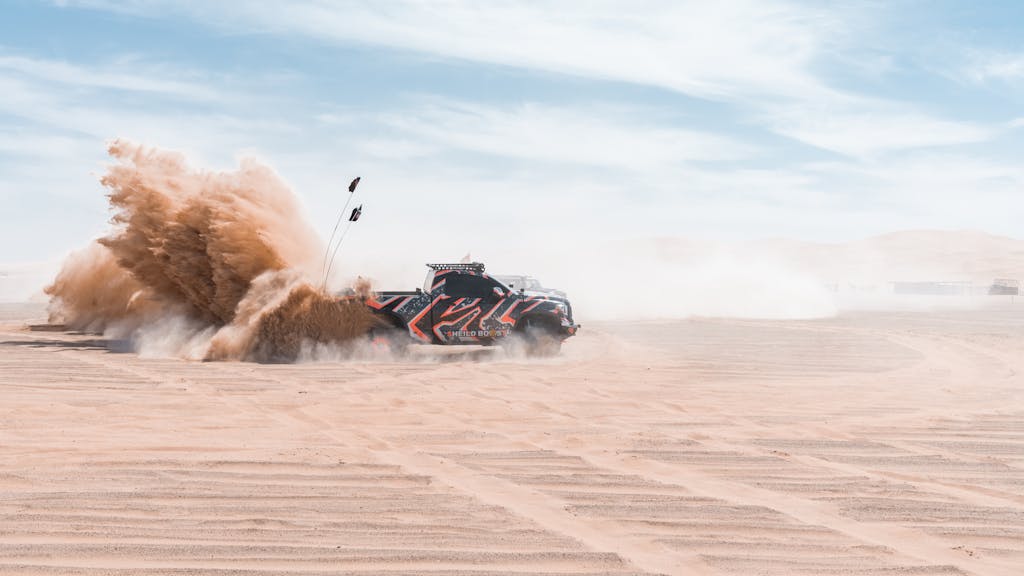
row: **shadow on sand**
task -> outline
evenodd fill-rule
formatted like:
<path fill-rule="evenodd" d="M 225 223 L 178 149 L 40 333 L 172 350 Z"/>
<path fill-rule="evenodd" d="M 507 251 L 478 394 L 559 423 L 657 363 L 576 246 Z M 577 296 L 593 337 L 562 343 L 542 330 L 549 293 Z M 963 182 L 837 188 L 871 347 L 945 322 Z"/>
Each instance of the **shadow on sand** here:
<path fill-rule="evenodd" d="M 39 349 L 86 350 L 105 351 L 111 353 L 131 353 L 135 351 L 130 340 L 101 338 L 97 335 L 84 332 L 69 330 L 63 325 L 53 324 L 28 325 L 28 330 L 32 332 L 56 332 L 76 337 L 86 336 L 90 338 L 78 339 L 41 339 L 0 341 L 0 347 L 15 347 Z M 501 357 L 501 351 L 496 347 L 486 347 L 455 350 L 438 346 L 424 346 L 424 351 L 408 356 L 413 359 L 441 363 L 476 362 L 487 362 Z M 294 362 L 285 362 L 263 361 L 256 364 L 290 364 Z"/>
<path fill-rule="evenodd" d="M 5 347 L 42 348 L 48 348 L 70 350 L 100 350 L 115 353 L 127 353 L 133 351 L 130 341 L 123 339 L 110 339 L 99 337 L 95 335 L 81 332 L 69 331 L 62 325 L 42 324 L 38 325 L 29 325 L 28 330 L 34 332 L 59 332 L 74 336 L 93 336 L 85 339 L 48 339 L 10 340 L 0 342 L 0 346 Z"/>

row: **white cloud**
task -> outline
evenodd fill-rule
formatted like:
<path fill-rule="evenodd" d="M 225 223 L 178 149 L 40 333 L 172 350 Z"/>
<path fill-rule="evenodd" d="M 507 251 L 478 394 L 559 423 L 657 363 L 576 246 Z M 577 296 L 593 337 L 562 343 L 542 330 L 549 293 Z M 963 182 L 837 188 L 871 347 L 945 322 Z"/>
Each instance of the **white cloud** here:
<path fill-rule="evenodd" d="M 969 63 L 962 71 L 962 76 L 976 83 L 984 83 L 995 80 L 1001 81 L 1024 80 L 1024 54 L 1016 53 L 979 53 L 975 52 Z"/>
<path fill-rule="evenodd" d="M 376 2 L 302 0 L 285 4 L 258 0 L 232 5 L 197 1 L 134 0 L 130 2 L 88 1 L 83 5 L 143 15 L 183 13 L 200 23 L 238 32 L 255 32 L 312 38 L 334 45 L 364 44 L 420 52 L 436 56 L 652 86 L 705 99 L 728 102 L 770 130 L 815 147 L 858 157 L 897 150 L 976 142 L 986 139 L 993 133 L 983 127 L 936 117 L 909 104 L 886 104 L 832 87 L 819 72 L 828 58 L 842 60 L 845 44 L 853 41 L 850 28 L 865 28 L 866 15 L 845 7 L 829 8 L 784 0 L 733 0 L 718 2 L 646 0 L 642 2 L 592 1 L 489 2 L 400 0 Z M 1017 70 L 1015 63 L 989 72 Z M 684 145 L 677 140 L 668 147 L 679 152 Z M 527 134 L 509 135 L 527 141 Z"/>
<path fill-rule="evenodd" d="M 230 5 L 204 2 L 130 3 L 127 9 L 154 14 L 169 10 L 184 10 L 200 21 L 237 30 L 269 32 L 312 37 L 333 43 L 378 45 L 423 52 L 454 58 L 658 86 L 701 97 L 726 98 L 754 92 L 770 95 L 805 94 L 824 90 L 807 68 L 830 28 L 837 25 L 825 12 L 780 1 L 735 0 L 727 2 L 530 2 L 499 1 L 484 3 L 461 1 L 323 2 L 314 0 L 287 3 L 258 1 Z"/>
<path fill-rule="evenodd" d="M 143 73 L 127 72 L 105 73 L 93 68 L 40 59 L 0 58 L 0 113 L 16 120 L 0 141 L 0 147 L 6 155 L 69 160 L 81 165 L 83 145 L 93 147 L 93 153 L 86 156 L 93 162 L 103 157 L 103 142 L 121 136 L 187 150 L 198 156 L 220 163 L 230 162 L 235 152 L 272 137 L 295 133 L 296 127 L 289 121 L 262 118 L 251 112 L 263 95 L 246 95 L 212 87 L 200 87 L 184 82 L 155 80 Z M 113 91 L 141 92 L 143 96 L 123 100 L 110 97 Z M 150 92 L 160 92 L 165 98 L 157 100 L 147 97 Z M 195 98 L 212 99 L 196 107 Z M 179 71 L 184 76 L 200 76 L 196 72 Z"/>
<path fill-rule="evenodd" d="M 153 18 L 183 14 L 200 24 L 239 33 L 253 33 L 312 38 L 334 45 L 371 45 L 469 61 L 652 86 L 702 98 L 727 101 L 786 98 L 831 98 L 839 94 L 821 82 L 811 69 L 825 46 L 842 30 L 844 15 L 786 0 L 732 0 L 710 3 L 696 0 L 588 1 L 541 0 L 536 2 L 447 0 L 431 2 L 396 0 L 381 2 L 299 0 L 285 4 L 264 0 L 235 3 L 208 2 L 197 0 L 71 0 L 66 4 Z"/>
<path fill-rule="evenodd" d="M 904 150 L 984 142 L 998 133 L 995 128 L 976 123 L 938 119 L 915 111 L 911 108 L 881 103 L 863 103 L 830 109 L 809 105 L 778 108 L 765 115 L 766 121 L 779 133 L 813 146 L 857 158 L 869 157 Z"/>
<path fill-rule="evenodd" d="M 156 93 L 182 98 L 201 100 L 212 100 L 218 97 L 217 93 L 206 85 L 172 78 L 173 72 L 165 70 L 166 77 L 152 74 L 153 66 L 146 66 L 147 72 L 121 70 L 141 67 L 137 62 L 128 67 L 127 62 L 117 62 L 108 67 L 87 67 L 62 61 L 7 55 L 0 55 L 0 73 L 14 73 L 40 80 L 81 87 Z"/>
<path fill-rule="evenodd" d="M 509 107 L 496 107 L 449 101 L 382 117 L 383 122 L 407 137 L 411 136 L 435 146 L 440 145 L 470 151 L 530 160 L 643 170 L 690 161 L 732 161 L 750 156 L 754 151 L 752 146 L 716 134 L 659 125 L 646 119 L 646 111 L 617 107 L 557 107 L 530 103 Z"/>

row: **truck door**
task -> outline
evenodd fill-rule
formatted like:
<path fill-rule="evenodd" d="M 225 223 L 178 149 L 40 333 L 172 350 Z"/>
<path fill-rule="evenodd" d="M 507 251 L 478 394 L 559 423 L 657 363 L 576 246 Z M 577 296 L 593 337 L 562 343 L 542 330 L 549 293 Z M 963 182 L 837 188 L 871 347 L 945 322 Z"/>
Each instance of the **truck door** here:
<path fill-rule="evenodd" d="M 483 314 L 490 309 L 504 296 L 496 282 L 482 276 L 463 273 L 453 273 L 447 277 L 443 288 L 444 293 L 433 309 L 433 330 L 436 338 L 445 344 L 464 343 L 475 343 L 482 339 L 480 321 Z"/>

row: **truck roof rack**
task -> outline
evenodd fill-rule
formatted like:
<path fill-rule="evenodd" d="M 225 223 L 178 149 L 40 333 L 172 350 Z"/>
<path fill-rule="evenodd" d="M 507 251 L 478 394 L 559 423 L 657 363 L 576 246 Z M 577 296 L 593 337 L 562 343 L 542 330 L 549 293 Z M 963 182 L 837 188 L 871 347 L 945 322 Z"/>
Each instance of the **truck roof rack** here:
<path fill-rule="evenodd" d="M 425 265 L 434 270 L 445 270 L 468 271 L 483 273 L 485 270 L 485 264 L 478 262 L 474 262 L 470 263 L 429 263 Z"/>

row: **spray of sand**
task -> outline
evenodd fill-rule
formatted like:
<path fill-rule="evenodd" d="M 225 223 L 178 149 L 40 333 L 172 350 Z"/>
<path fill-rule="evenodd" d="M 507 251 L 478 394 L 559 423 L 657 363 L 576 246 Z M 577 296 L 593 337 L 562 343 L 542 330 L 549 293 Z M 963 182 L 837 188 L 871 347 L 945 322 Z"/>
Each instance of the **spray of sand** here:
<path fill-rule="evenodd" d="M 181 322 L 166 322 L 167 317 L 185 318 L 192 331 L 210 335 L 198 348 L 194 338 L 176 339 L 190 342 L 188 355 L 214 359 L 289 360 L 297 357 L 302 340 L 338 345 L 364 334 L 374 323 L 373 314 L 357 299 L 340 300 L 317 289 L 314 280 L 322 251 L 320 241 L 303 218 L 294 195 L 272 170 L 252 160 L 244 160 L 236 172 L 213 172 L 191 169 L 180 154 L 149 148 L 118 140 L 108 148 L 116 162 L 100 181 L 109 191 L 114 231 L 68 259 L 53 284 L 46 289 L 51 298 L 51 322 L 63 322 L 70 328 L 98 331 L 114 328 L 153 340 L 153 327 L 182 326 Z"/>
<path fill-rule="evenodd" d="M 105 330 L 111 323 L 126 321 L 132 318 L 143 319 L 147 312 L 155 312 L 150 305 L 139 305 L 145 301 L 143 286 L 118 265 L 114 255 L 105 247 L 96 242 L 69 256 L 51 285 L 45 289 L 51 298 L 49 310 L 51 323 L 64 323 L 71 329 L 97 332 Z"/>

